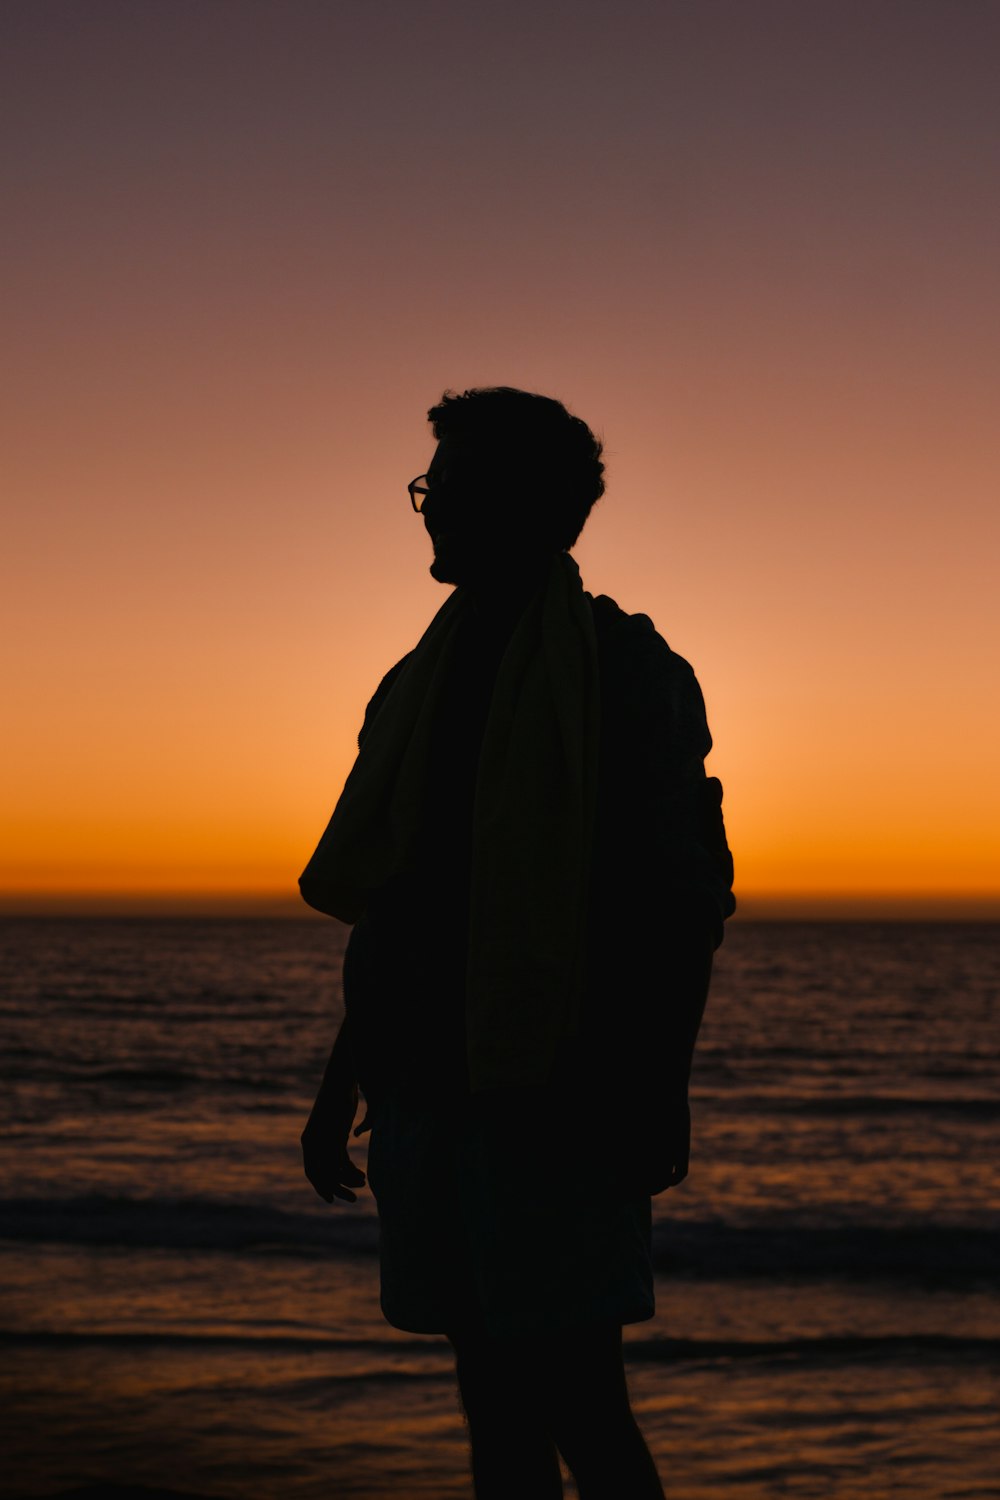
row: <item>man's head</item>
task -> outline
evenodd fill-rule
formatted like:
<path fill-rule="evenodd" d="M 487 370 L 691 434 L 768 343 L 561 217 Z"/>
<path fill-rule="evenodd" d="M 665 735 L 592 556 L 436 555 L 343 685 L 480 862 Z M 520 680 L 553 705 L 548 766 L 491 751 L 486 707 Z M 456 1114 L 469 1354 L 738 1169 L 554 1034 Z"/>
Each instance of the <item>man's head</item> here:
<path fill-rule="evenodd" d="M 462 584 L 496 580 L 532 569 L 547 557 L 574 545 L 593 504 L 604 493 L 602 447 L 585 424 L 556 400 L 506 387 L 467 390 L 462 394 L 446 393 L 427 415 L 439 444 L 430 466 L 422 513 L 436 552 L 430 573 L 439 581 Z"/>

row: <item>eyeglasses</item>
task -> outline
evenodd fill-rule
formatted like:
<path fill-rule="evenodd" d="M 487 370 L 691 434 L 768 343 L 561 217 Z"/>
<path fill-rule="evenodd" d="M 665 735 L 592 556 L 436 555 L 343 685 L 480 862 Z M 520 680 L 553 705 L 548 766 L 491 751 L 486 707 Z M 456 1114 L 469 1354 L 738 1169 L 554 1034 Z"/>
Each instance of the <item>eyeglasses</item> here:
<path fill-rule="evenodd" d="M 417 477 L 409 483 L 407 487 L 413 509 L 417 514 L 422 511 L 426 498 L 430 491 L 430 487 L 427 483 L 428 476 L 424 474 Z"/>

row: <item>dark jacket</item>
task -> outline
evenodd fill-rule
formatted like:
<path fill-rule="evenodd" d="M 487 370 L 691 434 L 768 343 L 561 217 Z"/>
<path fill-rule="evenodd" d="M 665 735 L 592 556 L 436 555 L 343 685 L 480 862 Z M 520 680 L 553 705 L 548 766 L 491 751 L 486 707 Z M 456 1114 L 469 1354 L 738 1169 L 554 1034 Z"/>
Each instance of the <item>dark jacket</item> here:
<path fill-rule="evenodd" d="M 722 821 L 720 783 L 705 776 L 704 759 L 711 747 L 702 694 L 690 665 L 668 647 L 645 615 L 627 615 L 606 595 L 591 599 L 597 641 L 601 712 L 597 815 L 592 859 L 585 995 L 576 1065 L 628 1074 L 644 1064 L 653 1032 L 648 1024 L 668 994 L 673 952 L 698 932 L 712 948 L 721 941 L 724 921 L 734 911 L 732 865 Z M 345 996 L 359 1080 L 369 1099 L 382 1090 L 463 1093 L 465 1084 L 464 994 L 472 817 L 476 767 L 499 657 L 495 642 L 483 643 L 470 625 L 439 720 L 419 866 L 376 894 L 351 935 L 344 971 Z M 367 707 L 360 744 L 408 656 L 389 671 Z"/>

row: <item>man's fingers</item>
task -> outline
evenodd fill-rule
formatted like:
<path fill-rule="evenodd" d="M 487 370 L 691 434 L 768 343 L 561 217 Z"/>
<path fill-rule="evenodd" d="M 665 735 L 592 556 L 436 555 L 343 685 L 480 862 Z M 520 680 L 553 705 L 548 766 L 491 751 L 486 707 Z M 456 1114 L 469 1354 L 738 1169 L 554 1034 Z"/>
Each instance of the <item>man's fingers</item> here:
<path fill-rule="evenodd" d="M 354 1186 L 364 1186 L 366 1182 L 365 1174 L 356 1168 L 352 1164 L 348 1164 L 350 1171 L 350 1176 L 345 1169 L 339 1173 L 336 1179 L 329 1183 L 332 1191 L 336 1196 L 350 1202 L 357 1202 L 357 1195 L 347 1185 L 348 1181 Z"/>
<path fill-rule="evenodd" d="M 322 1178 L 318 1180 L 311 1177 L 310 1182 L 319 1196 L 328 1203 L 333 1203 L 336 1198 L 352 1203 L 357 1201 L 357 1195 L 341 1181 Z M 364 1185 L 364 1178 L 362 1173 L 359 1181 L 355 1183 L 359 1186 Z"/>
<path fill-rule="evenodd" d="M 357 1196 L 350 1188 L 364 1186 L 367 1180 L 365 1174 L 345 1155 L 343 1161 L 334 1165 L 325 1160 L 316 1161 L 307 1159 L 305 1163 L 305 1174 L 319 1196 L 330 1204 L 337 1197 L 349 1202 L 356 1202 Z"/>
<path fill-rule="evenodd" d="M 356 1185 L 364 1185 L 366 1179 L 365 1174 L 353 1161 L 345 1151 L 341 1160 L 329 1169 L 338 1182 Z"/>

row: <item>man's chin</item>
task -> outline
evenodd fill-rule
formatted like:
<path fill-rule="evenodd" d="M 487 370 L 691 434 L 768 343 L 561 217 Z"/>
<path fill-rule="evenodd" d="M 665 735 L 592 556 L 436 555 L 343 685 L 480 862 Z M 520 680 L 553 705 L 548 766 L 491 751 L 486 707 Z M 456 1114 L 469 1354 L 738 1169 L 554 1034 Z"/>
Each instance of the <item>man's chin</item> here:
<path fill-rule="evenodd" d="M 470 563 L 469 559 L 454 555 L 453 551 L 445 545 L 435 550 L 434 556 L 429 570 L 432 577 L 439 583 L 457 585 L 469 582 L 476 569 Z"/>
<path fill-rule="evenodd" d="M 435 557 L 430 566 L 429 570 L 432 577 L 437 581 L 444 584 L 458 584 L 460 580 L 454 576 L 454 569 L 448 564 L 447 560 Z"/>

